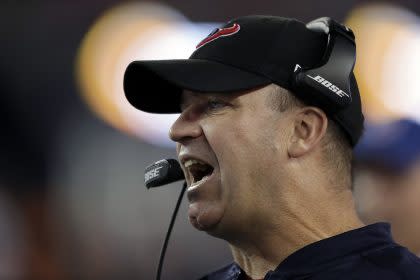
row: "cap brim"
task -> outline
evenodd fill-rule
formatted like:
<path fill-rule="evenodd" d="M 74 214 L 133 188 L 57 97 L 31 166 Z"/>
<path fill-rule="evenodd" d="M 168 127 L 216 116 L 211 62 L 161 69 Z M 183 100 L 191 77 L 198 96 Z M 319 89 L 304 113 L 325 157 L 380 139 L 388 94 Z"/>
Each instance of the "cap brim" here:
<path fill-rule="evenodd" d="M 138 61 L 132 62 L 127 68 L 124 77 L 124 89 L 126 97 L 131 104 L 142 111 L 153 113 L 175 113 L 180 112 L 179 106 L 181 93 L 184 89 L 199 92 L 207 93 L 212 92 L 225 93 L 245 90 L 269 84 L 271 81 L 264 77 L 220 63 L 206 60 L 196 59 L 186 59 L 184 60 L 172 60 Z"/>

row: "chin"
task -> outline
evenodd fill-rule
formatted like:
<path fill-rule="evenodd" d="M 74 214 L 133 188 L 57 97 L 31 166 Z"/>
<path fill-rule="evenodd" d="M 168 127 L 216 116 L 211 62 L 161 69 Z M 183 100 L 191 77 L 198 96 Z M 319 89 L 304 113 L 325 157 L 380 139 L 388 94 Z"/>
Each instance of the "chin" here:
<path fill-rule="evenodd" d="M 222 219 L 223 215 L 223 210 L 212 203 L 210 205 L 206 205 L 202 202 L 195 202 L 190 204 L 188 212 L 189 220 L 193 227 L 200 231 L 204 231 L 212 235 L 212 231 L 216 231 Z"/>

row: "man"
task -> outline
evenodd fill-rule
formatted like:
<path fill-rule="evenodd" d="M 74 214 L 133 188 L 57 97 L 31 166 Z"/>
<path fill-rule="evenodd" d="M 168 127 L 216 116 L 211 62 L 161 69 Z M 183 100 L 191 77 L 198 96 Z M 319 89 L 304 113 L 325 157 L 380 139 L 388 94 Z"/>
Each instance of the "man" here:
<path fill-rule="evenodd" d="M 352 148 L 357 142 L 363 128 L 360 98 L 352 71 L 354 63 L 354 44 L 351 31 L 327 19 L 321 19 L 307 25 L 292 19 L 268 16 L 250 16 L 236 19 L 217 29 L 201 42 L 188 60 L 157 61 L 141 61 L 130 64 L 125 73 L 124 88 L 129 102 L 143 111 L 159 113 L 181 112 L 170 131 L 170 138 L 177 142 L 177 152 L 188 184 L 187 195 L 189 202 L 188 216 L 194 227 L 229 243 L 235 263 L 208 275 L 204 279 L 420 279 L 420 262 L 416 257 L 392 241 L 387 224 L 376 224 L 365 227 L 357 216 L 351 194 L 351 162 Z"/>
<path fill-rule="evenodd" d="M 420 124 L 411 120 L 403 119 L 387 123 L 368 126 L 365 134 L 355 151 L 356 159 L 356 172 L 354 188 L 354 192 L 356 203 L 356 208 L 362 220 L 368 223 L 380 221 L 388 221 L 392 226 L 392 232 L 395 240 L 415 253 L 420 256 L 420 128 Z"/>

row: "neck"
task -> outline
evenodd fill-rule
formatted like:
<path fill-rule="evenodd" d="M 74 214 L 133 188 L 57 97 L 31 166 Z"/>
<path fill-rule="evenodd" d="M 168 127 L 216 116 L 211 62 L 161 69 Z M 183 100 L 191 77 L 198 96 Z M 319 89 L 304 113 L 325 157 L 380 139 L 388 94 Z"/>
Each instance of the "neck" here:
<path fill-rule="evenodd" d="M 317 195 L 315 200 L 310 197 L 300 197 L 299 200 L 287 198 L 285 199 L 279 199 L 279 204 L 277 209 L 281 209 L 280 213 L 272 219 L 253 226 L 251 231 L 241 234 L 247 237 L 240 240 L 230 241 L 231 249 L 235 262 L 245 271 L 247 275 L 254 279 L 262 279 L 269 270 L 274 270 L 283 260 L 294 252 L 314 242 L 363 226 L 362 222 L 358 218 L 355 211 L 351 191 L 346 190 L 339 193 L 331 193 L 329 197 L 321 196 Z M 319 202 L 324 200 L 326 203 Z"/>

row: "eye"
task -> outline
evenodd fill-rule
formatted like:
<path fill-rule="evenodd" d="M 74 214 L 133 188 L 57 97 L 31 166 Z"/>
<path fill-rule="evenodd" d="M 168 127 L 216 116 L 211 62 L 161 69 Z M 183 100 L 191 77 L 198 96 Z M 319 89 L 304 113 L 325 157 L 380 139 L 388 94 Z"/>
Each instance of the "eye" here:
<path fill-rule="evenodd" d="M 220 109 L 228 105 L 227 104 L 225 101 L 214 99 L 210 99 L 212 100 L 208 100 L 207 105 L 206 105 L 208 110 L 215 110 Z"/>

